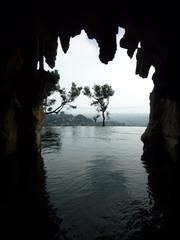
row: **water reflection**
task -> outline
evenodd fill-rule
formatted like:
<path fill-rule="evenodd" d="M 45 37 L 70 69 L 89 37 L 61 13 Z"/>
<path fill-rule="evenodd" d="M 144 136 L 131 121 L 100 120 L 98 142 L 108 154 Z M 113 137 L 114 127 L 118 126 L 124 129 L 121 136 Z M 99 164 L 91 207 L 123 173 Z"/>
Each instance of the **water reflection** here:
<path fill-rule="evenodd" d="M 61 223 L 60 234 L 63 239 L 94 240 L 92 239 L 135 240 L 170 239 L 177 233 L 177 207 L 178 191 L 175 167 L 168 162 L 158 156 L 143 155 L 142 158 L 143 167 L 140 160 L 142 149 L 139 138 L 140 140 L 141 129 L 131 128 L 107 128 L 104 132 L 101 128 L 68 127 L 64 128 L 49 128 L 44 131 L 43 154 L 48 175 L 47 181 L 49 190 L 53 204 L 57 207 L 59 216 L 63 218 L 63 222 Z M 46 136 L 50 144 L 46 143 Z"/>
<path fill-rule="evenodd" d="M 41 140 L 42 148 L 46 150 L 47 149 L 53 152 L 54 151 L 58 151 L 60 150 L 62 145 L 60 132 L 57 133 L 57 129 L 56 131 L 53 127 L 47 127 L 42 129 Z"/>
<path fill-rule="evenodd" d="M 1 231 L 0 235 L 1 239 L 29 239 L 58 240 L 60 221 L 56 215 L 56 211 L 50 203 L 48 194 L 46 190 L 46 177 L 44 169 L 43 158 L 42 160 L 41 156 L 31 158 L 27 156 L 19 156 L 18 158 L 10 159 L 4 159 L 3 164 L 1 164 L 3 171 L 1 171 L 1 183 L 3 187 L 1 190 L 1 202 L 0 206 L 1 218 Z"/>
<path fill-rule="evenodd" d="M 56 132 L 60 135 L 63 143 L 59 152 L 43 151 L 46 167 L 48 170 L 48 184 L 52 200 L 59 210 L 59 214 L 63 219 L 61 230 L 61 235 L 66 239 L 91 240 L 96 239 L 128 240 L 130 239 L 134 240 L 138 236 L 140 240 L 140 233 L 145 224 L 147 227 L 150 218 L 149 207 L 146 203 L 147 196 L 145 183 L 146 179 L 143 167 L 141 168 L 139 151 L 140 147 L 136 142 L 136 138 L 138 138 L 139 134 L 132 134 L 135 132 L 139 133 L 138 129 L 107 128 L 104 132 L 101 128 L 68 127 L 64 128 L 55 128 Z"/>
<path fill-rule="evenodd" d="M 158 239 L 176 239 L 178 235 L 178 224 L 177 226 L 178 220 L 178 199 L 179 187 L 177 179 L 177 169 L 175 164 L 171 163 L 169 159 L 167 159 L 165 155 L 164 157 L 157 155 L 153 154 L 149 154 L 145 153 L 147 154 L 142 155 L 142 161 L 146 170 L 148 174 L 148 187 L 150 200 L 153 204 L 152 215 L 152 219 L 151 226 L 149 234 L 149 238 L 145 239 L 152 239 L 152 237 L 156 237 Z"/>

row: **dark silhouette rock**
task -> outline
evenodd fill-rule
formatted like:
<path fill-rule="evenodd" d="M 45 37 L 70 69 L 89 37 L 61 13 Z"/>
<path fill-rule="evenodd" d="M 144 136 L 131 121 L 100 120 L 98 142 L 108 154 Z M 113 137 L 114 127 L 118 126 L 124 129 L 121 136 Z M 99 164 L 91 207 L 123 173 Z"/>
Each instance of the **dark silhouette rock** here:
<path fill-rule="evenodd" d="M 128 1 L 121 3 L 117 6 L 112 3 L 108 4 L 104 2 L 102 7 L 94 8 L 93 4 L 89 3 L 87 8 L 78 1 L 74 4 L 63 3 L 63 7 L 59 1 L 55 1 L 52 5 L 46 4 L 42 1 L 37 1 L 36 4 L 32 2 L 27 5 L 22 3 L 14 3 L 10 9 L 7 3 L 2 4 L 2 12 L 5 14 L 0 18 L 1 34 L 0 44 L 1 56 L 0 73 L 1 78 L 0 83 L 0 96 L 1 100 L 0 115 L 1 126 L 0 135 L 0 141 L 1 151 L 5 154 L 10 154 L 18 150 L 22 142 L 23 148 L 27 145 L 26 149 L 34 145 L 34 149 L 38 149 L 40 134 L 36 131 L 41 127 L 35 127 L 38 121 L 35 113 L 33 109 L 37 109 L 41 102 L 37 97 L 40 91 L 40 81 L 35 77 L 37 74 L 37 63 L 40 62 L 42 67 L 43 55 L 50 68 L 54 67 L 57 53 L 57 40 L 59 36 L 64 53 L 68 51 L 70 38 L 79 34 L 83 28 L 90 39 L 95 38 L 99 46 L 99 58 L 103 63 L 107 63 L 113 59 L 117 48 L 116 37 L 118 27 L 125 28 L 125 34 L 120 42 L 120 46 L 127 49 L 127 53 L 131 58 L 137 49 L 137 60 L 136 73 L 145 79 L 148 75 L 150 67 L 154 65 L 155 71 L 153 78 L 155 87 L 154 90 L 157 96 L 155 102 L 162 98 L 161 104 L 163 109 L 158 116 L 152 113 L 156 104 L 151 104 L 151 116 L 150 123 L 148 127 L 148 134 L 159 137 L 160 141 L 154 137 L 146 141 L 146 145 L 151 142 L 156 141 L 165 148 L 170 149 L 168 151 L 174 160 L 180 155 L 177 150 L 179 141 L 175 133 L 179 132 L 178 120 L 179 82 L 178 84 L 179 70 L 179 43 L 178 39 L 179 33 L 178 18 L 179 14 L 176 14 L 177 6 L 168 2 L 163 4 L 163 11 L 151 2 L 138 4 L 138 1 L 134 3 Z M 152 122 L 159 122 L 161 129 L 152 127 Z M 168 126 L 176 123 L 172 132 Z M 16 115 L 19 115 L 18 118 L 23 120 L 18 122 Z M 27 125 L 23 123 L 27 121 Z"/>
<path fill-rule="evenodd" d="M 26 155 L 21 154 L 15 158 L 6 160 L 2 166 L 3 170 L 0 175 L 1 197 L 0 204 L 1 220 L 1 227 L 0 238 L 7 240 L 17 237 L 21 240 L 22 239 L 36 239 L 34 238 L 49 240 L 59 240 L 59 231 L 61 220 L 56 215 L 56 210 L 49 201 L 49 197 L 46 188 L 46 174 L 44 169 L 43 160 L 40 156 L 34 157 L 32 158 Z"/>
<path fill-rule="evenodd" d="M 150 154 L 145 152 L 142 156 L 142 162 L 145 168 L 148 175 L 148 183 L 147 181 L 148 186 L 149 198 L 151 199 L 151 203 L 153 207 L 151 212 L 152 216 L 152 220 L 148 229 L 145 228 L 142 233 L 142 239 L 150 239 L 158 237 L 160 239 L 165 239 L 176 238 L 179 234 L 179 227 L 178 229 L 179 221 L 179 216 L 178 212 L 179 204 L 179 179 L 178 174 L 177 165 L 169 161 L 169 157 L 165 154 L 164 155 L 156 153 L 152 153 Z"/>

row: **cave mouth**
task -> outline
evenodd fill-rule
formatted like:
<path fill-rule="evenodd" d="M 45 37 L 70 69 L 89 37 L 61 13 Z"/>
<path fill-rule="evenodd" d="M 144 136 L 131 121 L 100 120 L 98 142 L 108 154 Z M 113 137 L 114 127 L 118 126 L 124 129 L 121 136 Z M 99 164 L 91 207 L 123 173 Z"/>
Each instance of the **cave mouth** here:
<path fill-rule="evenodd" d="M 152 66 L 147 79 L 143 79 L 135 74 L 136 64 L 136 51 L 133 58 L 131 60 L 127 55 L 126 50 L 121 48 L 118 44 L 123 37 L 125 32 L 124 29 L 119 27 L 116 36 L 117 49 L 113 60 L 108 63 L 107 65 L 102 63 L 99 59 L 99 48 L 95 39 L 89 39 L 84 30 L 77 36 L 70 39 L 70 45 L 67 53 L 64 53 L 59 40 L 58 43 L 57 54 L 55 67 L 52 70 L 58 70 L 60 77 L 59 83 L 60 87 L 69 90 L 73 81 L 79 86 L 83 87 L 88 86 L 92 88 L 94 84 L 101 84 L 99 85 L 107 84 L 111 85 L 115 92 L 115 93 L 110 99 L 108 110 L 112 117 L 113 114 L 149 114 L 150 107 L 149 104 L 149 95 L 153 88 L 153 83 L 151 79 L 154 71 Z M 74 102 L 75 108 L 62 108 L 66 113 L 92 115 L 96 115 L 96 107 L 90 106 L 91 100 L 84 96 L 81 91 L 80 95 Z M 56 101 L 52 108 L 56 109 L 62 100 L 59 96 L 58 92 L 53 93 L 48 99 L 56 99 Z M 45 63 L 45 69 L 51 71 L 48 65 Z M 147 125 L 147 122 L 142 125 Z"/>
<path fill-rule="evenodd" d="M 135 221 L 137 226 L 143 225 L 135 216 L 138 214 L 143 220 L 144 226 L 149 222 L 153 222 L 149 213 L 153 209 L 147 204 L 149 201 L 149 194 L 147 191 L 147 176 L 141 161 L 142 149 L 141 135 L 145 130 L 145 126 L 134 127 L 130 126 L 113 127 L 81 126 L 71 126 L 74 124 L 68 123 L 66 127 L 46 125 L 42 130 L 42 154 L 45 165 L 47 177 L 47 189 L 50 195 L 51 202 L 57 209 L 57 216 L 63 219 L 63 223 L 60 227 L 60 233 L 64 238 L 87 239 L 105 238 L 113 240 L 113 236 L 120 236 L 130 238 L 134 238 L 133 231 L 137 231 L 139 236 L 143 235 L 144 228 L 139 228 L 133 227 L 127 231 L 126 227 L 131 221 Z M 90 84 L 102 79 L 119 76 L 115 80 L 120 86 L 120 91 L 126 96 L 128 87 L 133 89 L 128 98 L 132 97 L 135 91 L 134 99 L 139 95 L 134 87 L 140 80 L 139 87 L 142 83 L 141 80 L 146 83 L 151 79 L 133 79 L 135 68 L 135 61 L 133 66 L 127 67 L 131 72 L 130 77 L 132 82 L 135 81 L 134 85 L 128 81 L 128 86 L 121 87 L 120 76 L 121 69 L 125 69 L 122 59 L 118 60 L 118 49 L 114 60 L 106 65 L 100 64 L 101 71 L 97 80 L 92 81 L 93 73 L 97 76 L 99 66 L 96 59 L 99 63 L 97 47 L 88 42 L 87 38 L 84 34 L 72 39 L 68 52 L 65 56 L 62 56 L 62 51 L 57 56 L 55 69 L 59 69 L 60 77 L 60 86 L 66 87 L 64 80 L 71 82 L 70 76 L 78 84 L 83 85 Z M 77 114 L 84 114 L 83 109 L 78 105 L 84 101 L 81 97 L 81 100 L 76 102 L 77 106 Z M 92 64 L 87 49 L 97 57 Z M 73 41 L 80 41 L 79 47 L 75 44 L 73 47 Z M 81 68 L 84 74 L 80 82 Z M 149 91 L 146 95 L 149 106 Z M 73 115 L 75 110 L 69 111 Z M 63 72 L 64 67 L 68 72 Z M 124 62 L 128 62 L 128 56 Z M 90 105 L 88 100 L 86 106 Z M 81 42 L 81 38 L 86 41 Z M 61 117 L 66 117 L 60 113 Z M 79 53 L 82 49 L 82 55 Z M 123 110 L 129 110 L 129 107 Z M 68 109 L 65 113 L 69 113 Z"/>
<path fill-rule="evenodd" d="M 0 92 L 2 107 L 0 111 L 0 115 L 2 130 L 0 133 L 0 143 L 2 155 L 10 155 L 18 151 L 37 152 L 40 148 L 40 128 L 42 121 L 42 117 L 40 111 L 40 100 L 42 104 L 43 95 L 41 91 L 44 87 L 45 81 L 42 79 L 48 75 L 43 72 L 37 73 L 37 62 L 40 61 L 40 71 L 43 64 L 43 57 L 45 57 L 48 65 L 53 68 L 55 64 L 58 43 L 56 39 L 60 38 L 62 48 L 65 53 L 68 51 L 70 38 L 79 34 L 83 28 L 90 39 L 96 39 L 100 48 L 99 53 L 99 57 L 100 61 L 106 64 L 113 59 L 116 52 L 116 36 L 119 25 L 125 29 L 125 34 L 119 43 L 121 47 L 127 49 L 127 54 L 131 59 L 137 49 L 136 61 L 137 60 L 135 73 L 143 78 L 147 78 L 151 65 L 156 70 L 153 76 L 153 81 L 155 85 L 154 91 L 151 95 L 151 122 L 143 138 L 147 148 L 155 147 L 157 145 L 154 139 L 158 139 L 157 142 L 161 142 L 162 149 L 168 153 L 173 161 L 176 163 L 179 155 L 178 147 L 179 137 L 176 133 L 176 127 L 172 129 L 166 127 L 170 124 L 164 124 L 164 119 L 172 123 L 175 119 L 175 126 L 178 126 L 178 118 L 179 84 L 177 80 L 179 75 L 179 70 L 178 63 L 179 55 L 177 50 L 179 45 L 177 38 L 177 20 L 178 14 L 173 14 L 169 18 L 169 11 L 176 12 L 176 5 L 170 6 L 167 4 L 163 4 L 163 12 L 153 5 L 141 4 L 141 9 L 138 4 L 122 3 L 120 8 L 116 4 L 103 3 L 103 12 L 102 6 L 95 8 L 90 3 L 87 7 L 77 2 L 69 7 L 68 2 L 63 9 L 57 1 L 51 6 L 44 4 L 40 1 L 36 6 L 32 3 L 27 7 L 22 4 L 22 8 L 16 3 L 11 10 L 5 3 L 3 7 L 4 12 L 7 17 L 5 22 L 2 15 L 2 28 L 1 50 L 2 54 L 1 67 L 1 92 Z M 170 31 L 167 36 L 167 29 Z M 26 27 L 23 26 L 26 21 Z"/>
<path fill-rule="evenodd" d="M 150 121 L 143 137 L 144 149 L 160 153 L 157 157 L 147 159 L 155 164 L 155 168 L 148 168 L 148 181 L 150 189 L 152 189 L 155 209 L 164 209 L 167 215 L 173 221 L 163 221 L 167 228 L 163 226 L 161 230 L 157 221 L 152 221 L 156 224 L 150 227 L 154 238 L 170 239 L 177 233 L 178 185 L 176 181 L 166 184 L 170 176 L 175 177 L 179 170 L 179 143 L 180 139 L 179 130 L 179 45 L 178 37 L 179 25 L 178 7 L 174 4 L 164 3 L 163 10 L 156 5 L 144 3 L 140 8 L 136 1 L 134 5 L 128 1 L 119 7 L 115 4 L 103 3 L 99 9 L 95 9 L 93 4 L 83 5 L 75 2 L 74 6 L 68 2 L 64 9 L 58 0 L 55 5 L 43 4 L 38 1 L 35 5 L 32 1 L 29 6 L 15 3 L 10 9 L 9 4 L 2 4 L 1 27 L 1 33 L 0 46 L 1 50 L 0 79 L 0 98 L 1 102 L 0 115 L 0 155 L 2 159 L 2 172 L 1 170 L 3 196 L 7 197 L 6 184 L 9 189 L 10 204 L 3 203 L 1 207 L 4 221 L 2 228 L 4 233 L 12 236 L 8 239 L 21 235 L 22 239 L 27 235 L 32 239 L 37 238 L 36 231 L 32 234 L 32 222 L 34 230 L 39 229 L 42 218 L 36 218 L 39 209 L 43 205 L 37 204 L 32 214 L 30 205 L 39 200 L 44 189 L 41 179 L 36 182 L 39 176 L 43 176 L 39 163 L 34 156 L 40 153 L 41 145 L 40 135 L 42 124 L 42 100 L 42 89 L 44 85 L 44 71 L 37 72 L 37 64 L 38 60 L 42 64 L 44 56 L 50 68 L 54 67 L 58 40 L 59 36 L 64 53 L 68 51 L 70 38 L 79 34 L 81 29 L 85 29 L 89 38 L 95 38 L 100 46 L 99 59 L 106 64 L 113 59 L 116 49 L 115 36 L 119 25 L 125 28 L 125 35 L 120 45 L 127 50 L 127 56 L 132 57 L 137 48 L 137 55 L 136 74 L 144 78 L 148 75 L 150 67 L 154 66 L 156 71 L 153 75 L 154 89 L 150 97 L 151 108 L 150 113 Z M 162 169 L 161 164 L 164 160 L 164 155 L 168 155 L 172 163 L 178 168 L 171 175 L 167 171 L 163 172 L 163 179 L 158 176 Z M 48 239 L 44 231 L 50 226 L 45 223 L 40 226 L 43 233 L 38 239 Z M 92 166 L 96 166 L 94 161 L 90 163 L 88 171 L 93 183 Z M 130 224 L 124 226 L 141 226 L 141 222 L 136 222 L 131 218 Z M 122 182 L 128 179 L 121 174 L 116 175 L 113 171 L 113 179 L 123 177 Z M 147 234 L 141 239 L 152 239 L 146 230 Z M 105 215 L 103 222 L 112 217 Z M 135 212 L 141 220 L 141 212 Z M 10 158 L 18 153 L 16 160 Z M 164 216 L 158 211 L 155 216 Z M 145 230 L 149 226 L 148 220 L 145 225 Z M 162 152 L 163 156 L 161 163 L 159 159 Z M 28 225 L 27 215 L 31 217 Z M 102 239 L 114 237 L 101 236 Z M 31 201 L 32 192 L 35 198 Z M 165 229 L 163 238 L 161 232 Z M 18 215 L 22 220 L 17 221 Z M 26 235 L 21 232 L 24 228 Z M 76 132 L 72 134 L 72 141 Z M 173 210 L 169 212 L 169 205 Z M 32 181 L 35 186 L 32 190 Z M 41 192 L 39 198 L 37 192 Z M 85 191 L 85 188 L 80 188 Z"/>

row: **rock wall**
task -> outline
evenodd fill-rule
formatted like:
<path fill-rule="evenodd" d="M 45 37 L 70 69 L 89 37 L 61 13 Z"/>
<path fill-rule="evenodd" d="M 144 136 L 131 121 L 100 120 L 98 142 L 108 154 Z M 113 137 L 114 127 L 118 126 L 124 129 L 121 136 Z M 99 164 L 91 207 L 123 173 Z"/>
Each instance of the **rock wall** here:
<path fill-rule="evenodd" d="M 9 108 L 1 119 L 0 124 L 1 124 L 0 141 L 1 144 L 0 149 L 1 157 L 4 156 L 8 158 L 11 158 L 20 153 L 22 154 L 35 155 L 41 153 L 41 130 L 43 123 L 43 118 L 44 114 L 43 112 L 42 105 L 38 105 L 31 109 L 27 109 L 23 111 L 12 106 Z"/>
<path fill-rule="evenodd" d="M 3 117 L 0 122 L 1 126 L 1 130 L 0 134 L 1 140 L 0 138 L 1 147 L 0 145 L 1 151 L 1 156 L 7 156 L 8 158 L 15 154 L 17 149 L 18 139 L 17 134 L 18 136 L 17 129 L 17 124 L 16 113 L 13 107 L 11 106 Z"/>
<path fill-rule="evenodd" d="M 38 105 L 32 108 L 25 108 L 19 109 L 18 114 L 18 128 L 21 128 L 19 129 L 18 130 L 18 152 L 22 154 L 35 155 L 40 153 L 41 149 L 41 136 L 40 138 L 44 112 L 43 114 L 43 112 L 42 105 Z"/>
<path fill-rule="evenodd" d="M 169 157 L 173 162 L 177 162 L 179 155 L 180 133 L 180 102 L 171 100 L 166 98 L 162 98 L 154 89 L 150 95 L 150 112 L 149 123 L 146 129 L 141 138 L 144 143 L 144 152 L 159 154 Z"/>

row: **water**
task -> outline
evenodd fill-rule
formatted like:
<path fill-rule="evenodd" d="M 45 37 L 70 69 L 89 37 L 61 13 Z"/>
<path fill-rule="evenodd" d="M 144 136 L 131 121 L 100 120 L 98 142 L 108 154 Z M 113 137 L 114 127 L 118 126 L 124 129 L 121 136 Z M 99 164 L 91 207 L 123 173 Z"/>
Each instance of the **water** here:
<path fill-rule="evenodd" d="M 50 196 L 50 201 L 57 209 L 58 216 L 63 220 L 60 229 L 62 239 L 76 239 L 80 240 L 107 239 L 119 239 L 123 240 L 128 239 L 134 239 L 152 222 L 152 216 L 153 202 L 149 194 L 147 174 L 141 160 L 142 150 L 142 143 L 139 138 L 146 128 L 143 127 L 53 127 L 49 128 L 44 128 L 42 134 L 42 154 L 44 159 L 47 176 L 47 190 Z"/>

